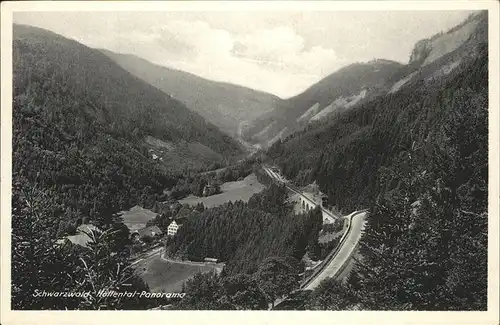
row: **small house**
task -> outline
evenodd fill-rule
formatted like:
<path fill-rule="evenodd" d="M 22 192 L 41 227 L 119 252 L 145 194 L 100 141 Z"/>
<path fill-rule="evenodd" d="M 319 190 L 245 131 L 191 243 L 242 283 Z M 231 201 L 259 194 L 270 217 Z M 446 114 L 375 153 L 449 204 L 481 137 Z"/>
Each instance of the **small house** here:
<path fill-rule="evenodd" d="M 204 260 L 204 262 L 208 263 L 212 263 L 214 264 L 218 262 L 218 259 L 214 258 L 212 258 L 206 257 Z"/>
<path fill-rule="evenodd" d="M 211 194 L 213 190 L 211 185 L 206 185 L 203 190 L 203 191 L 202 195 L 206 197 L 206 196 L 210 196 L 210 194 Z"/>
<path fill-rule="evenodd" d="M 185 220 L 184 218 L 178 218 L 180 219 L 173 220 L 170 224 L 167 229 L 167 235 L 172 236 L 174 236 L 182 225 Z"/>
<path fill-rule="evenodd" d="M 208 181 L 210 182 L 206 185 L 204 187 L 202 194 L 202 196 L 209 196 L 214 195 L 220 192 L 220 187 L 217 183 L 213 181 Z"/>
<path fill-rule="evenodd" d="M 161 236 L 163 233 L 159 227 L 155 225 L 156 226 L 151 226 L 140 229 L 135 232 L 132 236 L 136 236 L 140 239 L 144 238 L 145 237 L 150 237 Z"/>
<path fill-rule="evenodd" d="M 139 206 L 134 206 L 128 211 L 121 213 L 121 215 L 123 222 L 129 229 L 131 233 L 135 232 L 146 227 L 147 222 L 152 220 L 159 215 L 150 210 L 143 208 Z"/>

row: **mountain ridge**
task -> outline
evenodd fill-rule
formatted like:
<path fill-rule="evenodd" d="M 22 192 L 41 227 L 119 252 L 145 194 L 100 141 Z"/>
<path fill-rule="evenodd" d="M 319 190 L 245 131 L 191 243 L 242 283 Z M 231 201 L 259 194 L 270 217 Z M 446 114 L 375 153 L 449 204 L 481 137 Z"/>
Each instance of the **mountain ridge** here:
<path fill-rule="evenodd" d="M 74 96 L 84 100 L 79 110 L 91 115 L 110 130 L 129 136 L 133 134 L 142 136 L 151 135 L 168 141 L 185 139 L 189 141 L 199 142 L 224 155 L 230 152 L 238 153 L 241 149 L 238 144 L 228 136 L 223 134 L 212 124 L 205 121 L 202 117 L 188 109 L 180 102 L 134 76 L 120 67 L 112 60 L 100 52 L 47 30 L 25 25 L 14 25 L 14 50 L 17 55 L 14 64 L 15 69 L 27 69 L 29 73 L 36 71 L 46 84 L 50 78 L 52 83 L 63 82 L 62 92 L 74 92 Z M 24 74 L 18 73 L 15 86 L 20 89 L 30 82 Z M 31 63 L 31 67 L 25 62 L 19 61 L 20 56 Z M 62 62 L 59 68 L 55 64 L 58 60 Z M 31 53 L 27 56 L 28 49 Z"/>
<path fill-rule="evenodd" d="M 281 133 L 279 138 L 283 138 L 305 127 L 312 121 L 319 120 L 333 113 L 340 113 L 361 102 L 367 101 L 386 89 L 383 81 L 395 74 L 402 65 L 395 61 L 379 59 L 363 63 L 354 63 L 339 69 L 308 88 L 304 92 L 278 103 L 277 107 L 271 112 L 254 121 L 252 125 L 245 129 L 244 137 L 247 141 L 256 143 L 260 146 L 265 148 L 272 144 L 271 140 Z M 258 133 L 267 128 L 265 135 L 259 137 Z M 304 115 L 310 110 L 309 119 L 305 119 Z"/>
<path fill-rule="evenodd" d="M 313 85 L 294 97 L 281 101 L 273 111 L 264 115 L 256 120 L 244 130 L 243 137 L 249 142 L 261 148 L 266 148 L 279 139 L 283 139 L 295 132 L 342 113 L 382 96 L 396 92 L 402 87 L 406 87 L 419 78 L 438 78 L 448 73 L 464 62 L 461 57 L 467 60 L 477 54 L 477 46 L 484 40 L 487 29 L 487 12 L 478 12 L 472 14 L 461 23 L 447 31 L 439 33 L 429 38 L 417 42 L 411 52 L 408 64 L 401 64 L 397 62 L 383 59 L 377 59 L 364 63 L 355 63 L 341 68 Z M 368 85 L 362 82 L 369 75 L 371 69 L 377 73 Z M 381 66 L 390 67 L 384 71 L 376 71 Z M 365 69 L 360 73 L 355 71 Z"/>
<path fill-rule="evenodd" d="M 25 25 L 13 25 L 13 184 L 40 188 L 56 199 L 65 213 L 60 216 L 61 228 L 68 222 L 75 222 L 84 215 L 96 222 L 111 218 L 112 214 L 138 204 L 149 207 L 157 200 L 161 200 L 164 190 L 172 187 L 187 169 L 206 169 L 213 165 L 219 165 L 225 161 L 238 159 L 244 154 L 238 143 L 179 102 L 127 72 L 102 53 L 50 31 Z"/>
<path fill-rule="evenodd" d="M 486 81 L 479 77 L 488 74 L 483 70 L 487 68 L 487 46 L 488 42 L 487 31 L 480 27 L 487 26 L 487 17 L 481 13 L 470 18 L 480 20 L 479 28 L 470 35 L 470 44 L 465 43 L 455 50 L 445 54 L 431 63 L 421 66 L 410 65 L 403 67 L 398 76 L 386 84 L 393 87 L 387 94 L 357 105 L 346 112 L 321 121 L 295 133 L 272 145 L 267 152 L 283 169 L 285 176 L 296 179 L 298 183 L 316 180 L 320 185 L 346 177 L 338 174 L 332 178 L 316 179 L 318 170 L 338 169 L 352 172 L 353 166 L 345 162 L 326 164 L 325 160 L 333 160 L 338 150 L 354 151 L 358 150 L 367 156 L 365 163 L 368 164 L 383 152 L 378 152 L 381 146 L 393 146 L 390 151 L 400 151 L 407 147 L 411 137 L 416 142 L 432 141 L 429 129 L 438 127 L 437 121 L 448 118 L 444 113 L 436 112 L 431 104 L 443 106 L 442 110 L 448 112 L 452 109 L 443 98 L 450 96 L 451 90 L 447 92 L 447 88 L 457 91 L 471 92 L 468 97 L 480 96 L 474 93 L 488 91 L 484 85 Z M 381 134 L 387 132 L 396 134 L 404 131 L 410 133 L 400 139 L 394 138 L 395 143 L 393 145 L 383 142 L 364 147 L 364 140 L 368 143 L 380 141 Z M 286 157 L 292 157 L 294 152 L 300 152 L 311 158 L 305 159 L 296 157 L 295 160 L 302 160 L 300 167 L 295 163 L 287 161 Z M 397 121 L 399 126 L 402 122 L 409 125 L 405 128 L 390 129 L 389 124 Z M 357 193 L 349 196 L 349 202 L 358 202 L 363 195 Z M 322 188 L 323 192 L 332 192 L 340 196 L 335 188 Z M 360 207 L 348 204 L 349 210 Z M 330 197 L 338 204 L 343 200 Z M 358 169 L 366 169 L 366 165 L 360 164 Z M 345 179 L 342 183 L 352 183 L 353 181 Z M 349 159 L 341 156 L 335 159 L 342 160 Z M 389 163 L 392 159 L 385 159 L 382 163 Z M 398 141 L 408 143 L 404 145 L 398 145 Z M 463 89 L 462 83 L 467 85 L 468 89 Z M 477 79 L 478 84 L 474 85 L 473 79 Z M 318 142 L 323 142 L 322 145 L 314 145 Z M 363 136 L 371 133 L 371 137 Z M 396 80 L 402 76 L 403 80 Z M 387 137 L 386 142 L 391 138 Z"/>
<path fill-rule="evenodd" d="M 342 287 L 333 279 L 328 280 L 310 295 L 318 309 L 325 308 L 325 301 L 330 301 L 328 308 L 366 310 L 487 310 L 488 286 L 488 154 L 489 70 L 487 16 L 480 14 L 480 22 L 465 43 L 425 65 L 417 62 L 405 67 L 398 77 L 387 83 L 393 86 L 388 93 L 288 136 L 282 141 L 276 141 L 262 156 L 268 164 L 278 167 L 287 180 L 297 186 L 304 186 L 315 182 L 328 197 L 326 204 L 345 215 L 354 210 L 369 209 L 370 213 L 361 244 L 353 261 L 361 267 L 353 269 Z"/>
<path fill-rule="evenodd" d="M 100 51 L 112 59 L 122 67 L 131 73 L 174 98 L 182 102 L 190 109 L 196 112 L 231 136 L 238 138 L 238 130 L 241 122 L 250 122 L 259 116 L 271 110 L 281 98 L 265 92 L 225 82 L 210 80 L 188 72 L 159 65 L 132 54 L 120 54 L 108 50 L 100 49 Z"/>

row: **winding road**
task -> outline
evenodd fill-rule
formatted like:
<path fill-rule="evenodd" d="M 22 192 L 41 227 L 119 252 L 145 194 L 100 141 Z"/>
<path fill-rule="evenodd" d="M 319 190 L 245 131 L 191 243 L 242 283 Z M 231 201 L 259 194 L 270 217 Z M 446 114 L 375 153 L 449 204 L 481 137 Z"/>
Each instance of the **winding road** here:
<path fill-rule="evenodd" d="M 315 271 L 301 286 L 301 290 L 312 290 L 318 286 L 323 279 L 334 277 L 332 278 L 337 278 L 340 276 L 350 260 L 359 244 L 365 227 L 368 210 L 360 210 L 352 213 L 345 217 L 349 219 L 349 224 L 336 249 L 332 251 Z"/>
<path fill-rule="evenodd" d="M 353 212 L 343 218 L 349 220 L 345 231 L 341 238 L 337 247 L 333 250 L 328 255 L 314 271 L 302 284 L 299 289 L 294 291 L 305 290 L 313 290 L 324 280 L 328 278 L 339 278 L 343 276 L 359 244 L 366 225 L 366 218 L 368 215 L 368 209 Z M 298 194 L 303 198 L 313 203 L 313 207 L 319 205 L 312 201 L 284 178 L 275 168 L 263 166 L 264 171 L 274 180 L 286 186 L 291 191 Z M 322 211 L 324 216 L 328 217 L 334 220 L 341 218 L 341 216 L 336 215 L 321 206 Z M 275 301 L 274 307 L 287 298 L 286 297 Z"/>
<path fill-rule="evenodd" d="M 359 245 L 366 225 L 366 219 L 368 215 L 368 210 L 364 210 L 356 211 L 344 217 L 348 220 L 347 227 L 336 248 L 333 250 L 328 255 L 314 271 L 301 285 L 298 289 L 291 293 L 302 290 L 313 290 L 324 280 L 328 278 L 340 278 L 344 276 L 346 269 L 350 264 L 351 260 Z M 319 205 L 299 191 L 301 190 L 291 184 L 275 170 L 269 167 L 263 166 L 264 171 L 274 180 L 286 186 L 291 191 L 300 195 L 303 199 L 311 201 L 314 207 Z M 133 265 L 145 259 L 149 259 L 162 252 L 162 248 L 158 248 L 143 255 L 131 264 Z M 334 221 L 342 217 L 334 214 L 321 206 L 324 215 L 330 218 Z M 276 306 L 288 298 L 286 297 L 276 300 L 273 306 Z M 166 261 L 173 262 L 178 262 L 180 261 L 170 261 L 165 258 Z M 191 263 L 189 262 L 180 262 L 182 263 Z"/>

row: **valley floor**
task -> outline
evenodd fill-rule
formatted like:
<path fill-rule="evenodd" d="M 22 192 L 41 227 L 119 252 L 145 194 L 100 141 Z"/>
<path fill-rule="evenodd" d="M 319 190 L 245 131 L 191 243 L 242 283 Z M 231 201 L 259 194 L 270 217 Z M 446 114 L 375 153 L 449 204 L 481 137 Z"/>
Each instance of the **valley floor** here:
<path fill-rule="evenodd" d="M 197 273 L 200 272 L 208 272 L 215 269 L 218 273 L 221 269 L 221 266 L 214 264 L 177 261 L 166 259 L 163 256 L 163 250 L 159 254 L 155 254 L 138 262 L 134 266 L 137 272 L 149 286 L 151 292 L 178 292 L 182 290 L 182 284 Z"/>

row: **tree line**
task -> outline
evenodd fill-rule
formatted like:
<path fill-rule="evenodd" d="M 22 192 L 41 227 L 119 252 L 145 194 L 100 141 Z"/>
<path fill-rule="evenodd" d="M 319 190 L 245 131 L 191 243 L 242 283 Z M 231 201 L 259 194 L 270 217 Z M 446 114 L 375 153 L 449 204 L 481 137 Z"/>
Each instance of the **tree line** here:
<path fill-rule="evenodd" d="M 199 197 L 212 195 L 220 193 L 222 184 L 228 182 L 238 181 L 243 179 L 247 176 L 254 172 L 258 163 L 258 159 L 253 156 L 235 164 L 227 165 L 220 170 L 203 172 L 197 171 L 188 171 L 182 174 L 182 177 L 179 178 L 177 182 L 169 192 L 169 197 L 178 200 L 183 198 L 191 194 Z M 207 185 L 211 185 L 214 189 L 210 191 L 209 190 L 208 195 L 204 195 L 204 190 Z"/>
<path fill-rule="evenodd" d="M 331 201 L 345 212 L 367 207 L 371 208 L 368 227 L 360 249 L 363 259 L 356 262 L 356 270 L 346 287 L 330 279 L 311 294 L 305 293 L 296 299 L 300 308 L 315 309 L 434 310 L 485 310 L 487 299 L 488 139 L 488 59 L 486 47 L 481 47 L 477 58 L 457 68 L 441 81 L 421 81 L 418 86 L 390 95 L 335 118 L 321 126 L 304 131 L 271 148 L 269 154 L 282 169 L 285 175 L 299 183 L 305 183 L 316 180 L 324 192 L 328 193 Z"/>
<path fill-rule="evenodd" d="M 255 272 L 258 264 L 268 257 L 283 257 L 290 256 L 300 260 L 308 249 L 316 249 L 319 231 L 322 224 L 322 215 L 319 209 L 314 210 L 305 215 L 293 213 L 291 205 L 286 202 L 287 197 L 286 188 L 272 185 L 267 189 L 251 197 L 248 203 L 240 201 L 227 203 L 189 216 L 172 241 L 166 248 L 169 255 L 174 257 L 198 261 L 202 261 L 206 257 L 213 257 L 227 263 L 223 271 L 228 274 L 249 273 Z"/>
<path fill-rule="evenodd" d="M 27 26 L 15 26 L 13 48 L 13 79 L 12 254 L 12 301 L 14 309 L 100 309 L 147 308 L 146 301 L 108 303 L 58 298 L 44 300 L 33 297 L 33 290 L 72 291 L 112 287 L 117 290 L 118 279 L 109 280 L 100 276 L 109 272 L 120 277 L 135 279 L 138 288 L 148 288 L 132 275 L 128 262 L 128 230 L 114 215 L 137 204 L 150 209 L 155 202 L 165 200 L 164 190 L 172 188 L 183 176 L 181 172 L 152 160 L 144 142 L 144 136 L 151 135 L 169 141 L 182 140 L 200 142 L 229 157 L 241 151 L 235 142 L 178 102 L 132 76 L 99 52 L 45 30 Z M 90 222 L 100 229 L 99 241 L 89 250 L 76 247 L 62 248 L 55 242 L 65 236 L 74 234 L 79 224 Z"/>

